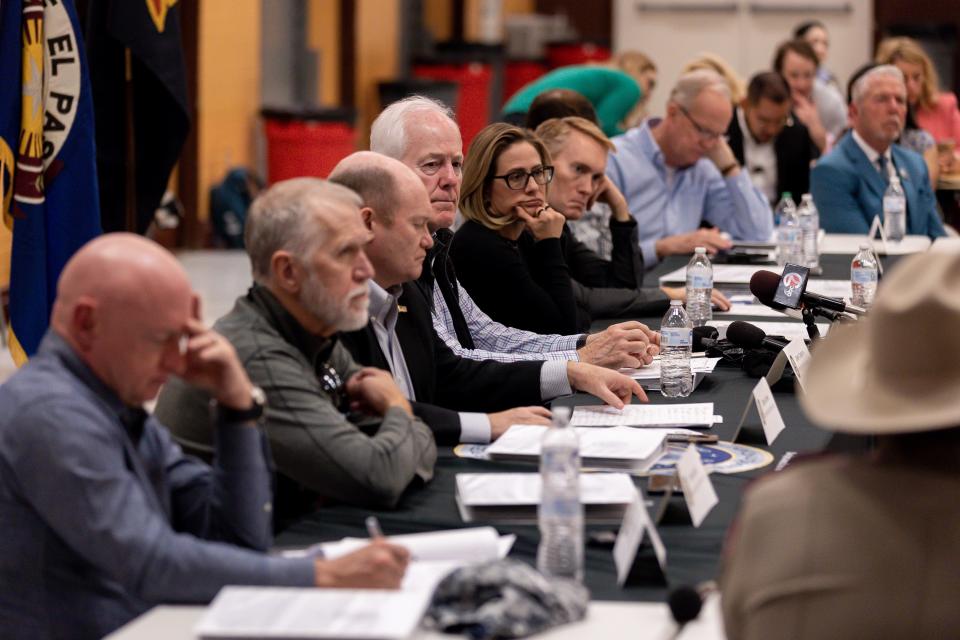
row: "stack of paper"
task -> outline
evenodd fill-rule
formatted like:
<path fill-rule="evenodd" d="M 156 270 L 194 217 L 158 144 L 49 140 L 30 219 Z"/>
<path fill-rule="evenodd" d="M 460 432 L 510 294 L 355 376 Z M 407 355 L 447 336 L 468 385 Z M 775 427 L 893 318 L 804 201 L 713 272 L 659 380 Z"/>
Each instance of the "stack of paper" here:
<path fill-rule="evenodd" d="M 620 372 L 633 378 L 639 380 L 657 379 L 661 378 L 660 362 L 659 358 L 654 360 L 651 364 L 641 368 L 626 368 L 620 369 Z M 704 374 L 711 373 L 722 358 L 691 358 L 690 364 L 692 374 L 702 373 Z"/>
<path fill-rule="evenodd" d="M 639 427 L 710 427 L 716 422 L 722 421 L 721 416 L 714 416 L 714 403 L 690 403 L 686 404 L 628 404 L 621 410 L 605 405 L 576 406 L 571 417 L 571 425 L 578 427 L 611 427 L 616 426 Z M 581 442 L 581 456 L 583 451 Z"/>
<path fill-rule="evenodd" d="M 636 472 L 642 472 L 651 467 L 665 450 L 666 434 L 662 431 L 651 432 L 627 427 L 605 429 L 577 428 L 582 465 L 587 468 Z M 486 450 L 491 459 L 505 459 L 535 462 L 539 460 L 543 435 L 549 427 L 534 425 L 513 425 Z"/>
<path fill-rule="evenodd" d="M 541 476 L 537 473 L 484 473 L 480 474 L 457 474 L 456 502 L 465 523 L 477 520 L 516 524 L 536 523 L 541 494 Z M 580 495 L 586 521 L 593 523 L 620 523 L 627 507 L 636 497 L 637 491 L 629 475 L 621 473 L 598 473 L 580 475 Z"/>
<path fill-rule="evenodd" d="M 225 587 L 216 597 L 193 632 L 202 639 L 279 638 L 303 640 L 333 638 L 353 640 L 398 640 L 409 637 L 417 627 L 432 597 L 432 590 L 424 589 L 385 590 L 307 589 L 272 587 Z"/>

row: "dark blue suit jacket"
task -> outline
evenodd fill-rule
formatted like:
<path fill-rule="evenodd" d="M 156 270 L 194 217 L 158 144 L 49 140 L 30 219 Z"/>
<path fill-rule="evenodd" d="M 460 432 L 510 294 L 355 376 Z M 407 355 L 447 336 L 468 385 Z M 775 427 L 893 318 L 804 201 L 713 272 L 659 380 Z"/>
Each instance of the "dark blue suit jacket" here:
<path fill-rule="evenodd" d="M 811 171 L 811 192 L 819 212 L 821 228 L 833 233 L 867 233 L 875 216 L 880 215 L 882 220 L 882 197 L 889 181 L 870 161 L 848 131 L 830 153 L 821 159 Z M 926 235 L 932 238 L 946 235 L 938 213 L 926 166 L 921 156 L 894 144 L 890 150 L 906 196 L 908 212 L 907 234 Z"/>

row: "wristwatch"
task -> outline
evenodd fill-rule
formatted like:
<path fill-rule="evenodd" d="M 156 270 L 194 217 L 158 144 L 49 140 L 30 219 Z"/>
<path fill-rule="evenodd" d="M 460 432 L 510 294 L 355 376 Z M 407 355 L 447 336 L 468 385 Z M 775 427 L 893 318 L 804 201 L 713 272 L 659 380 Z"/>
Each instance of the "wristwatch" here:
<path fill-rule="evenodd" d="M 264 392 L 260 387 L 252 386 L 251 393 L 251 407 L 244 409 L 235 409 L 223 406 L 217 403 L 217 410 L 219 420 L 224 423 L 239 423 L 255 421 L 259 420 L 263 415 L 266 405 L 266 396 Z"/>

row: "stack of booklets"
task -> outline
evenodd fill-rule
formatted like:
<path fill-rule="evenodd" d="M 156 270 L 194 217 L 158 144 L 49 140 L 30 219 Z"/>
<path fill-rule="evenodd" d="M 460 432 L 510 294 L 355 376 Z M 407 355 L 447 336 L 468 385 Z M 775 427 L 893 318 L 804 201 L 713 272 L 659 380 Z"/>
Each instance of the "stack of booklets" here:
<path fill-rule="evenodd" d="M 500 536 L 491 526 L 388 537 L 390 542 L 407 547 L 412 555 L 400 590 L 287 588 L 283 587 L 224 587 L 194 629 L 195 636 L 205 640 L 223 640 L 257 638 L 292 639 L 400 640 L 413 634 L 430 602 L 435 588 L 444 577 L 457 568 L 469 563 L 499 559 L 506 556 L 515 536 Z M 338 557 L 370 542 L 366 539 L 345 539 L 337 543 L 324 544 L 322 548 L 327 557 Z"/>
<path fill-rule="evenodd" d="M 577 427 L 581 463 L 584 468 L 640 473 L 650 468 L 666 450 L 666 434 L 663 430 L 649 431 L 627 427 L 595 428 Z M 537 462 L 540 456 L 542 439 L 546 430 L 551 427 L 533 425 L 513 425 L 496 441 L 488 447 L 487 452 L 491 459 Z"/>
<path fill-rule="evenodd" d="M 476 474 L 456 474 L 456 501 L 464 522 L 480 521 L 507 524 L 529 524 L 537 522 L 537 510 L 540 503 L 542 485 L 539 473 L 480 473 Z M 587 473 L 579 476 L 580 498 L 584 508 L 585 521 L 592 523 L 615 524 L 622 521 L 625 510 L 638 494 L 629 474 L 619 473 Z"/>

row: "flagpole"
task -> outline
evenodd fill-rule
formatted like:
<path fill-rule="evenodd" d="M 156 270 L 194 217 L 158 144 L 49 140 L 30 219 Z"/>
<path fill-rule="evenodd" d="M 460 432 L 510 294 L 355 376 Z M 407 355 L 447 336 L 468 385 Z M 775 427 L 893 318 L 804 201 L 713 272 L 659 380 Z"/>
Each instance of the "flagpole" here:
<path fill-rule="evenodd" d="M 132 71 L 132 58 L 130 50 L 127 46 L 124 50 L 125 66 L 125 107 L 124 111 L 126 131 L 125 138 L 126 142 L 125 149 L 126 162 L 125 181 L 125 225 L 127 232 L 138 233 L 136 181 L 135 128 L 133 120 L 134 106 Z"/>

